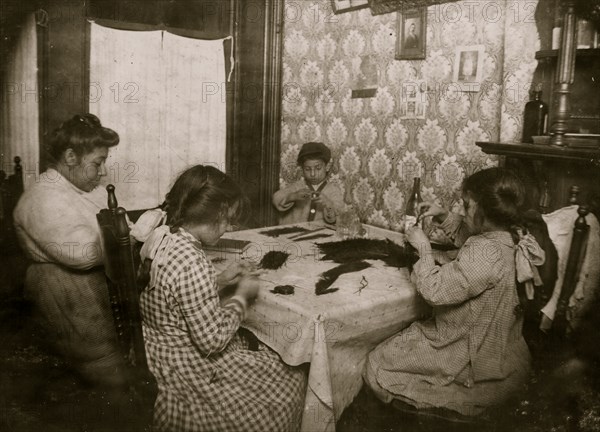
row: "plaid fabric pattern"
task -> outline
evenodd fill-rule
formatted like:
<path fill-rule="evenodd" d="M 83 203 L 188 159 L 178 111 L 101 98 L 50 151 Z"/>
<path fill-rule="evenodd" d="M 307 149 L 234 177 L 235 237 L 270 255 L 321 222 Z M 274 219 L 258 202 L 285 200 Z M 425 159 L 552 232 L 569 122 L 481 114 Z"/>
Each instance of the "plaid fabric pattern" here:
<path fill-rule="evenodd" d="M 519 302 L 515 282 L 514 246 L 509 232 L 491 232 L 469 238 L 462 247 L 456 260 L 443 266 L 437 266 L 431 256 L 424 256 L 414 265 L 417 291 L 433 308 L 433 318 L 423 322 L 417 322 L 380 345 L 369 355 L 365 378 L 370 386 L 385 400 L 399 398 L 418 407 L 444 407 L 469 415 L 478 413 L 485 407 L 500 402 L 516 390 L 526 377 L 529 367 L 529 351 L 521 333 L 523 319 L 519 309 Z"/>
<path fill-rule="evenodd" d="M 273 351 L 261 344 L 256 351 L 250 350 L 248 341 L 237 332 L 244 313 L 239 302 L 231 302 L 221 306 L 218 296 L 215 270 L 202 251 L 200 243 L 184 229 L 173 235 L 171 245 L 162 252 L 164 256 L 155 258 L 153 265 L 157 262 L 167 263 L 158 269 L 155 283 L 144 290 L 141 297 L 141 307 L 149 366 L 158 383 L 159 393 L 155 404 L 154 425 L 157 431 L 294 431 L 299 429 L 305 390 L 306 376 L 300 369 L 286 366 Z"/>

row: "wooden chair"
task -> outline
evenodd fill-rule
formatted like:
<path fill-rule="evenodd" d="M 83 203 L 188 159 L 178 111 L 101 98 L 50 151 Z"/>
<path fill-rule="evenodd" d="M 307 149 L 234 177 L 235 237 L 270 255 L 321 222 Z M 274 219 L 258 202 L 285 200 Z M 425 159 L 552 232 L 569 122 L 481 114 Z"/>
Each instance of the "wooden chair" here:
<path fill-rule="evenodd" d="M 23 177 L 20 157 L 16 156 L 14 159 L 14 173 L 8 176 L 3 170 L 0 170 L 0 243 L 2 252 L 11 254 L 18 250 L 18 244 L 14 230 L 13 219 L 13 211 L 23 191 Z"/>
<path fill-rule="evenodd" d="M 588 205 L 580 205 L 577 212 L 578 216 L 574 224 L 573 230 L 573 234 L 570 246 L 560 294 L 553 323 L 553 333 L 561 337 L 565 337 L 567 332 L 568 325 L 567 314 L 570 299 L 574 292 L 578 281 L 585 256 L 588 237 L 590 228 L 586 221 L 586 217 L 590 212 Z M 578 199 L 579 189 L 576 185 L 571 188 L 568 205 L 578 204 Z"/>
<path fill-rule="evenodd" d="M 371 423 L 378 414 L 381 418 L 380 422 L 391 425 L 389 430 L 394 431 L 410 430 L 415 432 L 452 431 L 469 432 L 504 430 L 497 420 L 502 420 L 502 416 L 497 413 L 476 417 L 465 416 L 446 409 L 418 409 L 395 399 L 389 406 L 377 401 L 376 397 L 363 389 L 357 398 L 358 405 L 354 401 L 349 416 L 343 415 L 339 430 L 354 430 L 354 426 L 346 429 L 347 424 L 356 423 L 361 424 L 366 419 Z M 585 219 L 590 210 L 588 206 L 580 205 L 578 209 L 578 216 L 574 224 L 572 237 L 561 291 L 553 324 L 552 336 L 550 344 L 562 352 L 566 344 L 558 343 L 557 339 L 562 339 L 566 338 L 567 320 L 567 311 L 570 299 L 575 289 L 586 250 L 586 244 L 589 233 L 589 227 Z M 580 188 L 573 186 L 567 205 L 576 205 Z M 357 406 L 363 404 L 372 404 L 368 411 L 356 413 L 352 411 L 361 410 Z M 377 427 L 362 425 L 362 431 L 371 430 L 376 431 Z M 547 363 L 557 363 L 557 358 L 550 358 Z M 504 415 L 503 407 L 499 407 L 498 412 Z"/>
<path fill-rule="evenodd" d="M 108 209 L 101 210 L 97 215 L 102 237 L 105 271 L 107 279 L 108 291 L 116 332 L 123 356 L 132 369 L 132 386 L 143 399 L 154 399 L 156 392 L 155 380 L 148 369 L 142 327 L 139 300 L 140 290 L 136 282 L 136 271 L 134 254 L 130 238 L 125 209 L 118 207 L 114 185 L 108 185 Z"/>

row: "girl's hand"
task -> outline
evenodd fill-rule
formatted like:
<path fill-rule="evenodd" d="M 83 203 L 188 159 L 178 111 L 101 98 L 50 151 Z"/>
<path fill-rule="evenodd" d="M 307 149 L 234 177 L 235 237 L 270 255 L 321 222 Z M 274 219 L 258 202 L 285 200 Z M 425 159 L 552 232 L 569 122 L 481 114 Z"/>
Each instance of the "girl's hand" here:
<path fill-rule="evenodd" d="M 288 202 L 292 202 L 310 199 L 312 191 L 308 188 L 304 188 L 289 194 L 286 200 Z"/>
<path fill-rule="evenodd" d="M 421 228 L 417 226 L 409 227 L 405 233 L 406 239 L 416 250 L 419 254 L 421 256 L 431 251 L 431 246 L 429 240 L 426 235 Z"/>
<path fill-rule="evenodd" d="M 243 276 L 240 280 L 235 294 L 244 297 L 248 303 L 252 303 L 254 301 L 258 294 L 260 286 L 260 282 L 259 279 L 253 276 Z"/>
<path fill-rule="evenodd" d="M 418 205 L 420 216 L 425 217 L 432 216 L 435 222 L 440 223 L 444 221 L 448 215 L 448 211 L 444 209 L 438 205 L 434 202 L 423 202 Z"/>
<path fill-rule="evenodd" d="M 236 262 L 231 264 L 217 276 L 217 282 L 220 287 L 224 287 L 238 283 L 242 277 L 256 270 L 255 266 L 251 263 L 244 261 Z"/>

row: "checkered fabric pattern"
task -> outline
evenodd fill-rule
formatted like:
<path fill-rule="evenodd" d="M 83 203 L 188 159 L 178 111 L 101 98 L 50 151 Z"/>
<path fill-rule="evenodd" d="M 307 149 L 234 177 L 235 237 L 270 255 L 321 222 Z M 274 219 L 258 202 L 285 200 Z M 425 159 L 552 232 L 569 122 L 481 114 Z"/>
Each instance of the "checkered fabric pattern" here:
<path fill-rule="evenodd" d="M 294 431 L 299 429 L 307 376 L 299 369 L 286 366 L 273 351 L 261 344 L 256 351 L 250 350 L 248 341 L 237 332 L 243 315 L 242 305 L 238 302 L 231 302 L 222 306 L 219 301 L 215 270 L 205 255 L 200 244 L 191 234 L 182 229 L 172 236 L 170 245 L 155 258 L 153 265 L 159 262 L 166 263 L 157 269 L 155 283 L 142 291 L 141 308 L 149 367 L 158 381 L 159 393 L 155 404 L 154 425 L 156 430 L 172 432 L 187 431 Z"/>
<path fill-rule="evenodd" d="M 414 267 L 417 291 L 433 308 L 433 318 L 423 322 L 417 322 L 380 345 L 369 355 L 365 380 L 384 400 L 399 398 L 418 407 L 444 407 L 469 415 L 477 414 L 485 407 L 502 401 L 522 384 L 529 369 L 529 352 L 521 333 L 523 319 L 519 311 L 519 302 L 515 282 L 514 244 L 509 232 L 497 231 L 470 237 L 462 247 L 456 260 L 438 267 L 431 256 L 423 256 Z"/>

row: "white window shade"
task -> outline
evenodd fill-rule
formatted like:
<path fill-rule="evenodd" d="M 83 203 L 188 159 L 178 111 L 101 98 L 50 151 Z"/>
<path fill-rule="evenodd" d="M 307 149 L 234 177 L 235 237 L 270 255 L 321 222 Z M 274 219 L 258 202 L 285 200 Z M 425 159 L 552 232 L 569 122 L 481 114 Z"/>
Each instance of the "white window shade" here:
<path fill-rule="evenodd" d="M 116 187 L 119 204 L 128 209 L 149 208 L 161 203 L 177 175 L 187 167 L 196 164 L 211 164 L 224 171 L 226 138 L 225 66 L 222 40 L 207 41 L 181 37 L 162 31 L 138 32 L 112 29 L 92 23 L 90 59 L 90 111 L 98 116 L 104 125 L 115 130 L 121 137 L 120 145 L 111 149 L 107 164 L 108 174 L 104 183 L 113 183 Z"/>

